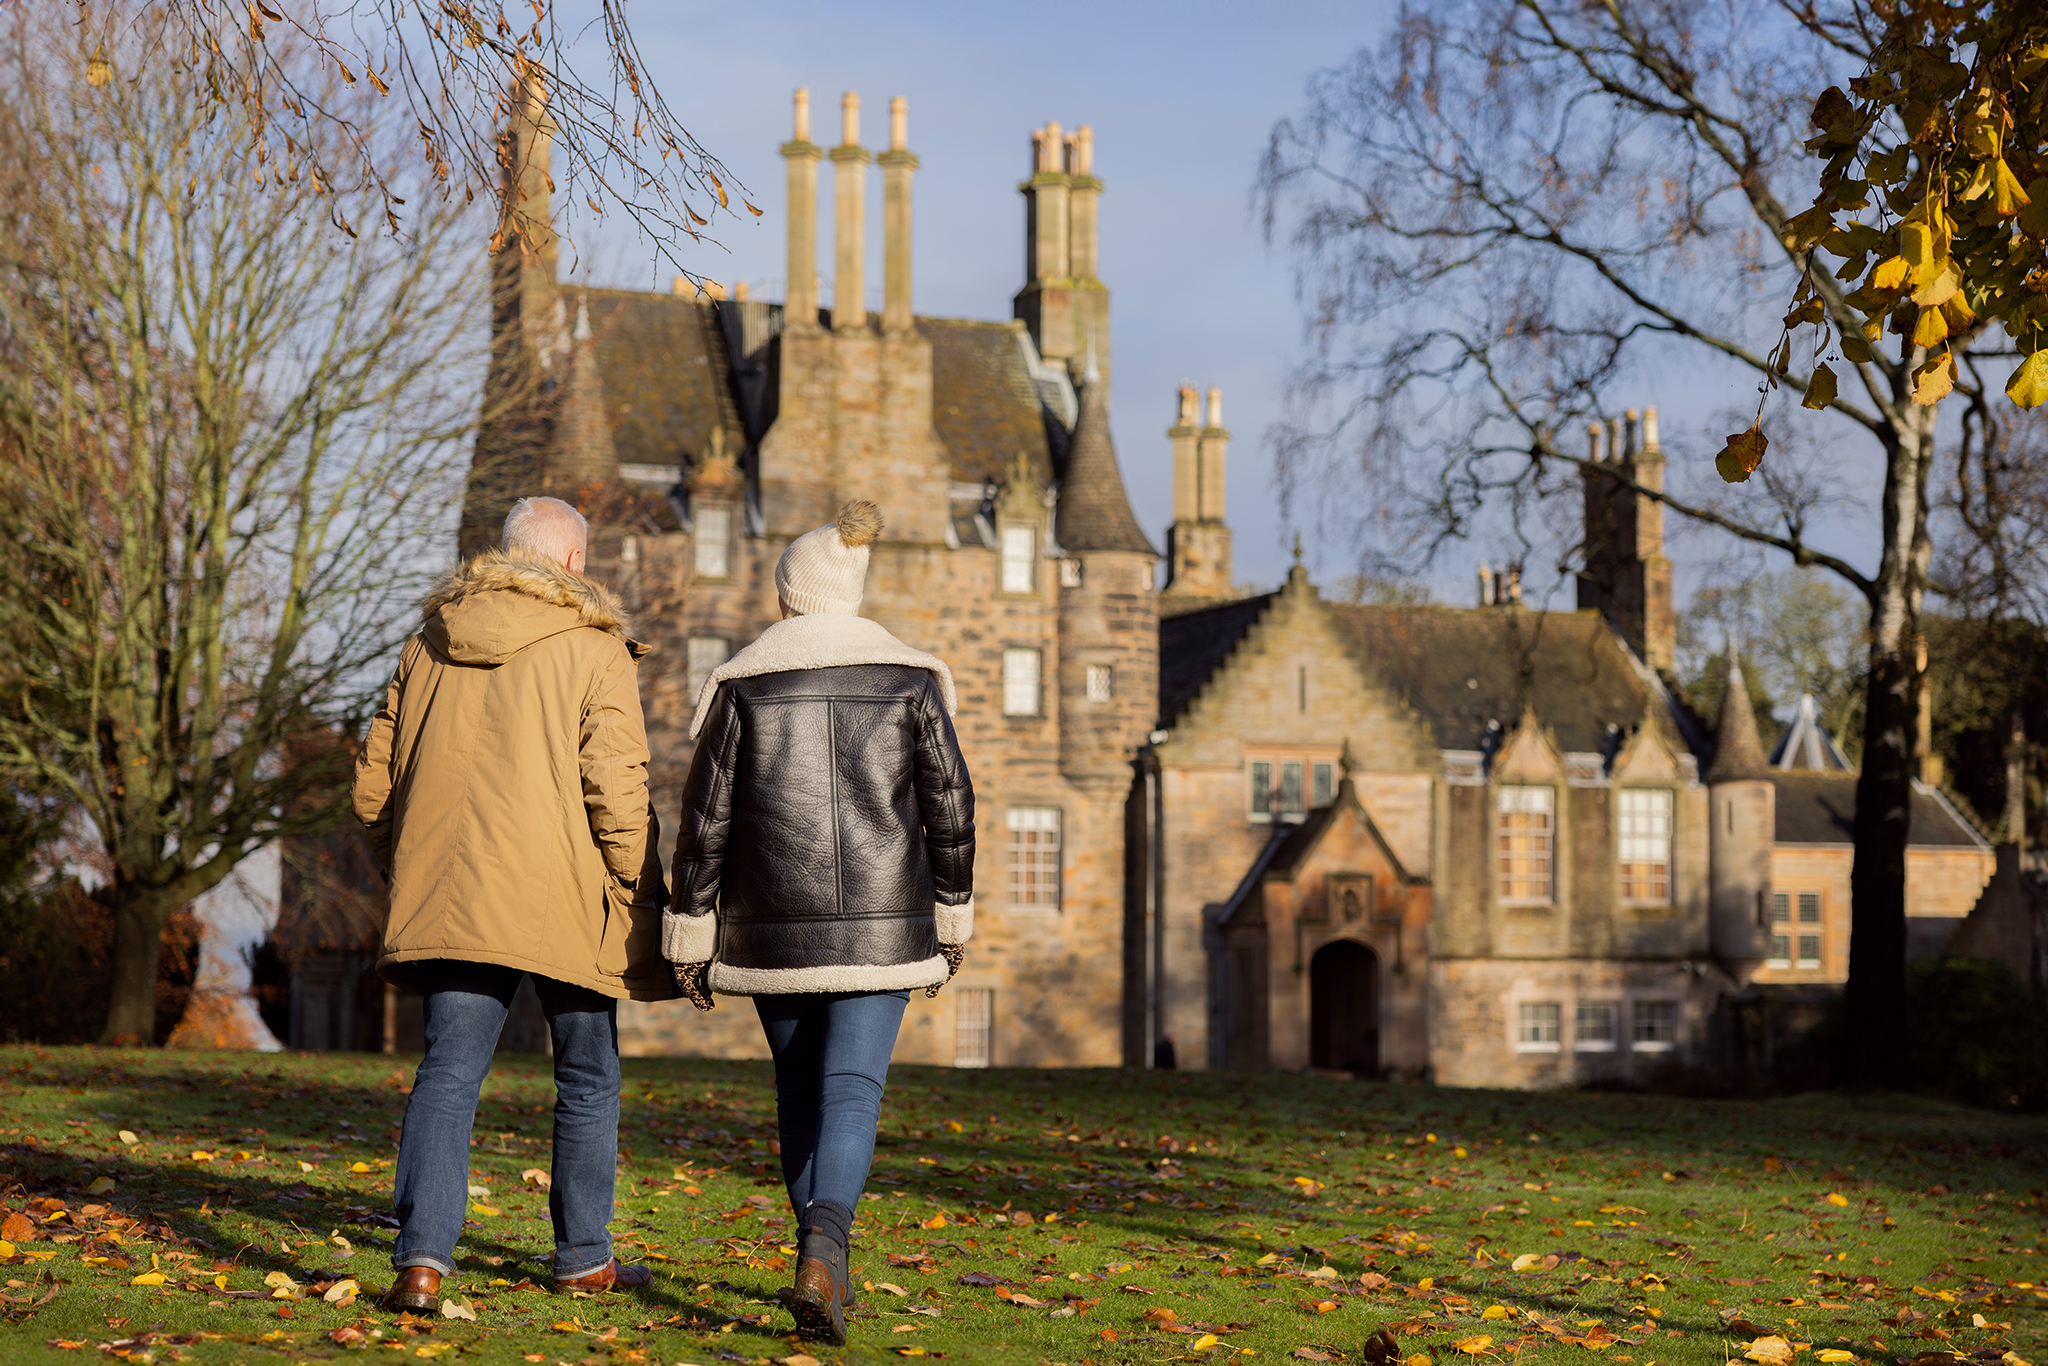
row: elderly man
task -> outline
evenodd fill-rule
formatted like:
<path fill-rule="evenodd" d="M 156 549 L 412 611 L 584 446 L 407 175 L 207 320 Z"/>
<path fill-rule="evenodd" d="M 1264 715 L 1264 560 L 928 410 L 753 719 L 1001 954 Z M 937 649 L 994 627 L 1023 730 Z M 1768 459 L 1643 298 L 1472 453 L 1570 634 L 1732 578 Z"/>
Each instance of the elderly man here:
<path fill-rule="evenodd" d="M 522 499 L 505 520 L 501 549 L 465 562 L 423 604 L 424 626 L 406 646 L 357 766 L 353 804 L 389 880 L 390 912 L 379 968 L 385 979 L 424 993 L 426 1053 L 408 1101 L 395 1177 L 397 1281 L 383 1301 L 390 1311 L 437 1309 L 468 1205 L 470 1136 L 481 1086 L 522 976 L 531 974 L 552 1035 L 557 1093 L 550 1193 L 556 1287 L 591 1291 L 648 1284 L 650 1272 L 615 1261 L 606 1227 L 613 1210 L 620 1086 L 615 1000 L 673 998 L 676 989 L 661 954 L 662 883 L 646 774 L 649 755 L 635 673 L 646 648 L 631 641 L 619 599 L 583 574 L 588 528 L 577 510 L 554 498 Z"/>

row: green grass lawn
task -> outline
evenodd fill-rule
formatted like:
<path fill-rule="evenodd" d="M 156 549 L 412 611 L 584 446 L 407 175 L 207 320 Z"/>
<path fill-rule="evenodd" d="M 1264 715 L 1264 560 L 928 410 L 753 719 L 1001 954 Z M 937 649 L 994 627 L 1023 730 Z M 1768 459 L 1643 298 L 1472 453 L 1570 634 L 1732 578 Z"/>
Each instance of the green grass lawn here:
<path fill-rule="evenodd" d="M 865 1285 L 850 1349 L 808 1349 L 825 1362 L 924 1356 L 979 1363 L 1312 1360 L 1430 1363 L 1526 1360 L 1678 1366 L 1728 1362 L 2048 1362 L 2048 1123 L 1897 1097 L 1724 1102 L 1604 1094 L 1480 1092 L 1276 1076 L 902 1069 L 894 1070 L 874 1176 L 856 1229 L 855 1278 Z M 391 1162 L 413 1062 L 368 1056 L 215 1054 L 0 1048 L 0 1202 L 6 1222 L 0 1361 L 266 1362 L 286 1358 L 574 1363 L 777 1362 L 800 1353 L 777 1293 L 791 1281 L 790 1226 L 773 1155 L 773 1095 L 764 1063 L 628 1060 L 615 1236 L 621 1255 L 656 1267 L 648 1291 L 573 1298 L 547 1292 L 547 1197 L 521 1172 L 547 1166 L 552 1088 L 545 1058 L 503 1058 L 486 1086 L 474 1146 L 472 1216 L 448 1306 L 475 1316 L 414 1322 L 374 1310 L 389 1277 Z"/>

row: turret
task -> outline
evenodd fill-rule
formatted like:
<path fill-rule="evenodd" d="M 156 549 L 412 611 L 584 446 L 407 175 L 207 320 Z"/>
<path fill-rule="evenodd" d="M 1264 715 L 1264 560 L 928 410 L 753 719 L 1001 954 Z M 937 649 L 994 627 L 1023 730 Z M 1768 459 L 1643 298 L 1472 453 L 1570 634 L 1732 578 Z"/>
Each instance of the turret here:
<path fill-rule="evenodd" d="M 1091 359 L 1084 373 L 1076 425 L 1058 495 L 1056 541 L 1068 558 L 1062 565 L 1059 614 L 1059 666 L 1062 771 L 1075 782 L 1096 781 L 1118 789 L 1130 783 L 1130 761 L 1152 727 L 1156 714 L 1158 614 L 1153 584 L 1157 554 L 1132 513 L 1110 435 L 1107 384 Z"/>
<path fill-rule="evenodd" d="M 1770 929 L 1768 921 L 1775 840 L 1775 788 L 1758 734 L 1753 708 L 1735 645 L 1731 639 L 1727 649 L 1727 668 L 1714 751 L 1705 779 L 1709 789 L 1710 833 L 1710 933 L 1713 952 L 1739 980 L 1748 978 L 1767 957 Z"/>
<path fill-rule="evenodd" d="M 580 298 L 557 399 L 554 438 L 543 487 L 575 503 L 582 492 L 610 484 L 618 475 L 618 463 L 587 301 Z"/>

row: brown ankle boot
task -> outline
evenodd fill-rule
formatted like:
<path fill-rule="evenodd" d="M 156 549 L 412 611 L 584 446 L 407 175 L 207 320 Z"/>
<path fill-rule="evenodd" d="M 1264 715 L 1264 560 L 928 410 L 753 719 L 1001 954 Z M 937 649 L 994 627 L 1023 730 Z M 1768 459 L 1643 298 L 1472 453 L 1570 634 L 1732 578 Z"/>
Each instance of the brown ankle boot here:
<path fill-rule="evenodd" d="M 441 1273 L 433 1268 L 424 1266 L 411 1266 L 399 1270 L 396 1280 L 380 1301 L 380 1307 L 389 1312 L 429 1312 L 438 1310 L 441 1302 L 440 1289 Z"/>
<path fill-rule="evenodd" d="M 826 1230 L 816 1227 L 805 1229 L 800 1237 L 800 1251 L 791 1305 L 799 1337 L 843 1347 L 847 1343 L 846 1310 L 853 1299 L 845 1248 Z"/>
<path fill-rule="evenodd" d="M 558 1292 L 580 1290 L 592 1293 L 614 1289 L 637 1289 L 650 1284 L 653 1278 L 650 1269 L 642 1265 L 622 1263 L 615 1258 L 605 1266 L 577 1277 L 555 1279 L 554 1287 Z"/>

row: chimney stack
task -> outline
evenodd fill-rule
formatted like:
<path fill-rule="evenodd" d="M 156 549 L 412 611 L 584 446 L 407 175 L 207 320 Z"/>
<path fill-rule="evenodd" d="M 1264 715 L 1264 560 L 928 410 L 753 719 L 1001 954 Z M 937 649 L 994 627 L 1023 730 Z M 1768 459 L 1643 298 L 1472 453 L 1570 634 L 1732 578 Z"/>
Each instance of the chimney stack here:
<path fill-rule="evenodd" d="M 1178 407 L 1176 423 L 1166 431 L 1171 445 L 1173 470 L 1173 514 L 1175 523 L 1190 523 L 1200 520 L 1198 421 L 1199 396 L 1194 386 L 1183 384 L 1178 391 Z"/>
<path fill-rule="evenodd" d="M 1067 143 L 1069 190 L 1068 273 L 1076 281 L 1091 281 L 1096 278 L 1098 254 L 1098 214 L 1101 183 L 1093 177 L 1093 135 L 1091 125 L 1081 125 Z"/>
<path fill-rule="evenodd" d="M 810 140 L 810 110 L 808 88 L 798 88 L 795 93 L 793 139 L 779 149 L 787 164 L 788 210 L 788 235 L 785 327 L 815 326 L 819 308 L 816 259 L 816 216 L 817 164 L 824 152 Z"/>
<path fill-rule="evenodd" d="M 864 278 L 864 196 L 866 168 L 872 156 L 859 145 L 860 101 L 857 92 L 845 92 L 842 101 L 843 136 L 841 144 L 828 153 L 835 166 L 835 272 L 833 316 L 835 331 L 865 329 Z"/>
<path fill-rule="evenodd" d="M 1665 460 L 1657 441 L 1657 417 L 1653 409 L 1627 410 L 1623 417 L 1589 427 L 1589 463 L 1582 472 L 1585 568 L 1578 577 L 1578 604 L 1581 610 L 1598 610 L 1649 667 L 1664 673 L 1672 669 L 1675 652 L 1675 614 L 1670 563 L 1664 552 L 1663 504 L 1653 494 L 1664 489 Z"/>
<path fill-rule="evenodd" d="M 883 170 L 884 190 L 884 332 L 906 332 L 912 328 L 912 175 L 919 162 L 907 147 L 907 101 L 899 96 L 891 100 L 890 148 L 878 157 Z"/>
<path fill-rule="evenodd" d="M 1224 600 L 1233 593 L 1231 532 L 1225 523 L 1225 469 L 1229 432 L 1221 426 L 1221 388 L 1208 390 L 1207 425 L 1197 428 L 1202 398 L 1192 385 L 1179 388 L 1176 421 L 1167 433 L 1172 446 L 1174 467 L 1174 521 L 1168 530 L 1168 595 Z"/>
<path fill-rule="evenodd" d="M 1207 423 L 1200 436 L 1198 451 L 1199 475 L 1198 486 L 1199 500 L 1198 509 L 1200 521 L 1222 523 L 1225 516 L 1225 471 L 1229 433 L 1221 424 L 1221 387 L 1211 387 L 1208 392 L 1208 410 Z"/>

